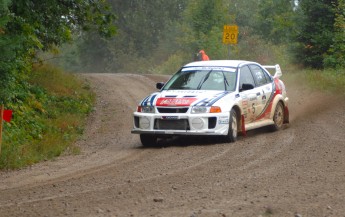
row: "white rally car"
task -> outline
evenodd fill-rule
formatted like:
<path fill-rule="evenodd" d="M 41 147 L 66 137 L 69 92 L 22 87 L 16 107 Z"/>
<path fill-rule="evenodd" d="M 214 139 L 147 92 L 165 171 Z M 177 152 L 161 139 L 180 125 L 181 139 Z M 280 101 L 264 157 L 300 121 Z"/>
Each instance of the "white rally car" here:
<path fill-rule="evenodd" d="M 282 75 L 279 65 L 269 66 L 263 66 L 255 62 L 228 60 L 214 60 L 193 62 L 184 66 L 165 83 L 157 83 L 156 88 L 161 90 L 148 96 L 141 101 L 134 113 L 134 126 L 132 133 L 140 134 L 142 146 L 153 146 L 157 144 L 157 139 L 161 137 L 180 135 L 195 135 L 222 136 L 228 142 L 235 142 L 240 131 L 243 135 L 249 130 L 269 125 L 274 130 L 279 130 L 284 124 L 289 122 L 288 99 L 284 83 L 279 79 Z M 266 70 L 275 69 L 273 76 Z"/>

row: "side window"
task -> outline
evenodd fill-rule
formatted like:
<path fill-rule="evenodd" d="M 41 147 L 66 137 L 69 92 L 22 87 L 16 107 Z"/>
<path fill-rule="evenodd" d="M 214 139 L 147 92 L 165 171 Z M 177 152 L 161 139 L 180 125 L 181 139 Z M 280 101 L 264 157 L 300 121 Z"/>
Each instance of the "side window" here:
<path fill-rule="evenodd" d="M 263 69 L 256 65 L 250 65 L 250 68 L 253 73 L 255 81 L 257 85 L 257 86 L 261 86 L 266 84 L 269 82 L 266 80 L 265 71 L 264 73 Z"/>
<path fill-rule="evenodd" d="M 239 87 L 240 91 L 242 89 L 242 85 L 245 84 L 252 84 L 254 88 L 255 87 L 255 83 L 253 77 L 253 76 L 248 66 L 243 66 L 240 70 L 240 76 Z"/>
<path fill-rule="evenodd" d="M 264 72 L 266 79 L 268 83 L 272 82 L 273 79 L 272 78 L 270 74 L 268 73 L 266 73 Z"/>

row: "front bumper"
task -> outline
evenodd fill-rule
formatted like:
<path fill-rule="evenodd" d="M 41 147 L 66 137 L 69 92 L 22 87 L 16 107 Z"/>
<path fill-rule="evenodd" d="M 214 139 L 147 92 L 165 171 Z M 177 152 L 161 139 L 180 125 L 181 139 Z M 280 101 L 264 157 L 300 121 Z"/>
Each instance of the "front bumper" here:
<path fill-rule="evenodd" d="M 229 113 L 214 113 L 192 114 L 184 114 L 168 113 L 162 114 L 160 113 L 156 114 L 134 112 L 134 127 L 130 133 L 137 134 L 145 134 L 168 135 L 227 135 L 228 131 L 229 121 Z"/>

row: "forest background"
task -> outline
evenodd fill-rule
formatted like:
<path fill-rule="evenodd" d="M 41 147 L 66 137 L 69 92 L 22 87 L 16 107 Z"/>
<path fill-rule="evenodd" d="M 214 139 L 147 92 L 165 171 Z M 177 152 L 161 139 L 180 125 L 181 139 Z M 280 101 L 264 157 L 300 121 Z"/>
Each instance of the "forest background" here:
<path fill-rule="evenodd" d="M 344 67 L 344 43 L 344 0 L 303 0 L 299 1 L 293 0 L 174 0 L 167 1 L 163 0 L 152 1 L 130 0 L 126 1 L 116 0 L 108 0 L 116 17 L 115 22 L 117 33 L 112 39 L 105 40 L 97 34 L 90 33 L 77 35 L 74 46 L 66 46 L 61 56 L 60 64 L 66 68 L 74 71 L 105 72 L 160 73 L 171 73 L 185 63 L 193 61 L 196 53 L 201 49 L 205 50 L 211 59 L 243 59 L 257 61 L 264 64 L 278 62 L 282 64 L 293 63 L 314 68 L 327 68 Z M 222 44 L 223 25 L 239 25 L 239 44 L 230 48 L 230 58 L 226 46 Z"/>
<path fill-rule="evenodd" d="M 345 78 L 345 0 L 168 0 L 107 0 L 0 0 L 0 104 L 14 111 L 13 121 L 4 124 L 4 134 L 0 159 L 0 168 L 16 168 L 55 157 L 67 152 L 78 153 L 78 148 L 71 145 L 82 133 L 85 118 L 92 110 L 94 97 L 87 83 L 66 72 L 127 73 L 149 73 L 172 74 L 184 64 L 194 60 L 198 51 L 204 49 L 211 59 L 242 59 L 254 61 L 264 64 L 280 64 L 285 72 L 296 72 L 307 75 L 310 81 L 321 87 L 329 87 L 344 94 Z M 223 25 L 238 25 L 239 29 L 238 44 L 229 46 L 222 44 Z"/>

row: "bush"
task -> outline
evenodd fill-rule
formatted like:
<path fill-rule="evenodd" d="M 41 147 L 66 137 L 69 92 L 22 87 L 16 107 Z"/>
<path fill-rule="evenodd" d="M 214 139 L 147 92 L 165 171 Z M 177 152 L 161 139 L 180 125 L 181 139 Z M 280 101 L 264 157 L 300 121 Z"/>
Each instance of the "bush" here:
<path fill-rule="evenodd" d="M 89 88 L 88 84 L 82 81 L 72 74 L 64 73 L 55 68 L 48 66 L 36 67 L 30 75 L 30 79 L 17 85 L 12 91 L 13 96 L 12 101 L 6 105 L 6 109 L 12 109 L 14 115 L 12 121 L 4 124 L 2 150 L 0 158 L 0 169 L 10 169 L 23 167 L 44 160 L 51 159 L 62 154 L 65 150 L 69 150 L 73 153 L 78 153 L 78 148 L 74 146 L 74 142 L 83 131 L 84 126 L 87 114 L 91 111 L 94 97 Z"/>

